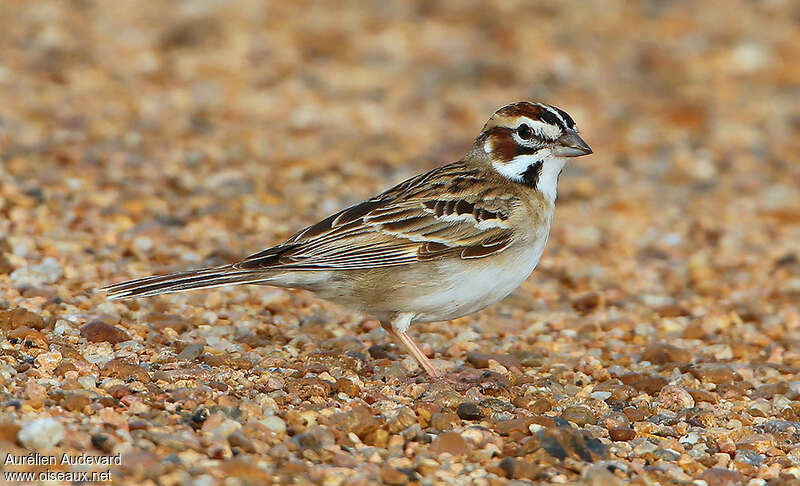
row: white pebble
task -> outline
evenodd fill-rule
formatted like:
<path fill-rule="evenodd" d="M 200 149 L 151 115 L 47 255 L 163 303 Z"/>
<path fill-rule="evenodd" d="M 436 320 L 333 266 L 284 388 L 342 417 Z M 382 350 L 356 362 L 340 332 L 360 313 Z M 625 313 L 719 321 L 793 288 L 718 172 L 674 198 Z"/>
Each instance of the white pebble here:
<path fill-rule="evenodd" d="M 153 248 L 154 244 L 151 238 L 144 236 L 140 236 L 134 239 L 134 244 L 138 250 L 144 253 L 148 252 Z"/>
<path fill-rule="evenodd" d="M 71 323 L 64 319 L 58 319 L 55 324 L 54 329 L 54 334 L 60 335 L 71 334 L 73 329 Z"/>
<path fill-rule="evenodd" d="M 285 421 L 280 418 L 276 416 L 270 416 L 259 421 L 266 427 L 270 430 L 277 433 L 284 433 L 286 430 L 286 425 Z"/>
<path fill-rule="evenodd" d="M 35 363 L 39 369 L 44 371 L 49 372 L 53 371 L 62 361 L 62 357 L 61 353 L 57 351 L 42 353 L 38 355 L 35 359 Z"/>
<path fill-rule="evenodd" d="M 18 434 L 18 439 L 22 445 L 28 449 L 38 450 L 53 447 L 59 443 L 64 438 L 65 434 L 64 428 L 59 421 L 54 418 L 41 418 L 29 422 L 22 427 Z"/>
<path fill-rule="evenodd" d="M 597 391 L 599 392 L 594 392 L 590 394 L 590 397 L 594 399 L 603 401 L 611 397 L 611 392 L 605 391 Z"/>
<path fill-rule="evenodd" d="M 96 387 L 96 377 L 89 375 L 83 375 L 85 376 L 80 376 L 77 380 L 82 387 L 87 390 L 94 390 Z"/>
<path fill-rule="evenodd" d="M 44 284 L 53 283 L 60 279 L 63 275 L 63 271 L 58 261 L 51 257 L 47 257 L 39 265 L 31 265 L 20 268 L 11 273 L 10 278 L 12 284 L 17 288 L 26 286 L 37 287 Z"/>

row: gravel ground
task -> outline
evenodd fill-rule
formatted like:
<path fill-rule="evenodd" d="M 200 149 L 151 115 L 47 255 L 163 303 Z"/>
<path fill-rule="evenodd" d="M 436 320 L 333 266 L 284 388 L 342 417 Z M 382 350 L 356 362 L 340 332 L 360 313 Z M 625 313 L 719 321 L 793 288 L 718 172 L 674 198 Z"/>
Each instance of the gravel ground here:
<path fill-rule="evenodd" d="M 110 471 L 118 484 L 185 485 L 290 483 L 299 485 L 567 483 L 737 485 L 800 484 L 800 163 L 800 2 L 776 1 L 428 2 L 179 2 L 11 1 L 0 3 L 0 450 L 18 457 L 32 452 L 122 458 L 113 466 L 0 465 L 6 471 Z M 411 332 L 454 383 L 431 382 L 374 321 L 303 292 L 268 288 L 229 288 L 126 302 L 108 302 L 94 290 L 104 284 L 160 272 L 224 263 L 280 241 L 303 226 L 421 171 L 460 158 L 494 109 L 520 99 L 544 100 L 566 109 L 577 121 L 596 155 L 574 161 L 563 176 L 551 241 L 535 274 L 509 298 L 475 315 L 444 323 L 414 324 Z"/>

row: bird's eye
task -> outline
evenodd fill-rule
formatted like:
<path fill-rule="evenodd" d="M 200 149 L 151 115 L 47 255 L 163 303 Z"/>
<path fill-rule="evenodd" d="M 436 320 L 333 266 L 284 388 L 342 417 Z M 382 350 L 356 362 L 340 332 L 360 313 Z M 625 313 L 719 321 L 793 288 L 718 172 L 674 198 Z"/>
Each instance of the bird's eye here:
<path fill-rule="evenodd" d="M 531 128 L 526 124 L 521 124 L 517 129 L 517 133 L 520 137 L 521 139 L 525 140 L 529 140 L 533 138 L 533 132 Z"/>

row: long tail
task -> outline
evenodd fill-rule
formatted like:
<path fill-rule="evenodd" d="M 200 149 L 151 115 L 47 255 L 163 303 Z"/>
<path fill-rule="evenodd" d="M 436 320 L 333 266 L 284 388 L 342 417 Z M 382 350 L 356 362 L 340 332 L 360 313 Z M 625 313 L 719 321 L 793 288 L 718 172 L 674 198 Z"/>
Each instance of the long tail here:
<path fill-rule="evenodd" d="M 141 278 L 107 286 L 100 289 L 112 300 L 154 296 L 155 295 L 236 284 L 265 282 L 270 279 L 268 273 L 237 269 L 230 265 Z"/>

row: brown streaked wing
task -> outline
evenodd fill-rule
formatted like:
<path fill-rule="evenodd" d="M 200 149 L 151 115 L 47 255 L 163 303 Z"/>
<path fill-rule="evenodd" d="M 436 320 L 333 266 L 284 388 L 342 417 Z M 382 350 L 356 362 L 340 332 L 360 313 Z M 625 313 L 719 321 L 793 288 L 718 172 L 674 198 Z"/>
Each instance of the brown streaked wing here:
<path fill-rule="evenodd" d="M 465 258 L 479 258 L 502 251 L 510 244 L 513 233 L 505 224 L 512 203 L 509 199 L 485 198 L 464 191 L 464 182 L 470 179 L 479 180 L 477 171 L 459 164 L 451 164 L 410 179 L 368 200 L 345 209 L 295 234 L 282 244 L 255 254 L 236 264 L 235 268 L 257 270 L 272 269 L 301 270 L 324 269 L 337 270 L 371 268 L 400 265 L 450 256 Z"/>

